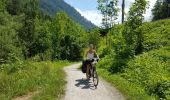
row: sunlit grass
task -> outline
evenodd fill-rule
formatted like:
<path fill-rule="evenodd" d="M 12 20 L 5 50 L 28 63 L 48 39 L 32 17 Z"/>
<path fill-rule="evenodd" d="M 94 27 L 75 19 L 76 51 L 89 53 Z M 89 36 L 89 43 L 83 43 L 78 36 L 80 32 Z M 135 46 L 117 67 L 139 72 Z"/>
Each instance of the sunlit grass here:
<path fill-rule="evenodd" d="M 61 99 L 64 94 L 64 90 L 66 82 L 65 79 L 65 74 L 62 68 L 65 66 L 71 64 L 68 62 L 59 61 L 57 62 L 25 62 L 13 64 L 5 65 L 1 66 L 0 75 L 0 99 L 3 100 L 9 100 L 16 97 L 24 95 L 30 92 L 33 92 L 38 91 L 38 95 L 37 93 L 33 98 L 33 99 L 38 100 L 46 100 Z"/>

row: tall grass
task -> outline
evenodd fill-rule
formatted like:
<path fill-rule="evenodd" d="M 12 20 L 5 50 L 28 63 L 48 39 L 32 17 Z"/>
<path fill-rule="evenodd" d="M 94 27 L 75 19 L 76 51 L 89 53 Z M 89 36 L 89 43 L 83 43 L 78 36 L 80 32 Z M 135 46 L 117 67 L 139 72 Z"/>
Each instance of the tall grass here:
<path fill-rule="evenodd" d="M 115 87 L 123 94 L 126 99 L 127 100 L 156 100 L 156 98 L 152 96 L 148 95 L 144 89 L 138 85 L 130 82 L 127 80 L 123 78 L 122 78 L 120 74 L 113 74 L 108 71 L 107 70 L 107 69 L 98 68 L 98 72 L 100 76 L 110 83 Z"/>
<path fill-rule="evenodd" d="M 13 64 L 9 64 L 1 65 L 0 68 L 0 99 L 3 100 L 10 100 L 13 98 L 24 95 L 30 92 L 33 92 L 38 91 L 38 95 L 37 93 L 33 98 L 33 99 L 38 100 L 49 100 L 58 99 L 62 98 L 62 97 L 64 93 L 64 87 L 66 82 L 64 78 L 65 76 L 65 74 L 63 70 L 62 71 L 63 66 L 65 66 L 69 64 L 68 62 L 64 62 L 60 61 L 56 62 L 31 62 L 25 61 L 27 62 L 20 62 Z"/>

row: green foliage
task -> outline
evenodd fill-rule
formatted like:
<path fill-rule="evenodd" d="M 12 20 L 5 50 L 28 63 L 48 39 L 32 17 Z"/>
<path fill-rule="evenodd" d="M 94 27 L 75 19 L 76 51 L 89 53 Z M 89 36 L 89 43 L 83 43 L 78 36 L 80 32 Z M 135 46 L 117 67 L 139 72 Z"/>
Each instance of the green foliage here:
<path fill-rule="evenodd" d="M 41 19 L 36 19 L 36 23 L 34 24 L 36 24 L 35 31 L 35 40 L 33 44 L 32 45 L 31 49 L 32 49 L 31 51 L 34 56 L 37 55 L 39 55 L 42 61 L 43 60 L 50 60 L 51 58 L 51 52 L 50 54 L 51 48 L 51 43 L 52 45 L 51 38 L 51 32 L 50 34 L 48 25 L 52 24 L 51 23 L 50 21 L 44 21 Z"/>
<path fill-rule="evenodd" d="M 5 63 L 14 62 L 18 60 L 21 56 L 21 50 L 18 46 L 18 40 L 17 36 L 18 32 L 17 31 L 21 26 L 21 24 L 16 21 L 21 17 L 13 17 L 6 12 L 0 12 L 0 21 L 1 19 L 0 24 L 0 52 L 1 50 L 0 57 L 0 63 Z"/>
<path fill-rule="evenodd" d="M 122 85 L 118 80 L 122 79 L 129 84 L 134 84 L 132 88 L 138 88 L 137 90 L 133 90 L 130 86 L 128 89 L 132 92 L 125 93 L 132 99 L 138 97 L 138 99 L 145 99 L 149 98 L 160 99 L 169 99 L 170 95 L 170 87 L 169 70 L 170 60 L 169 43 L 170 45 L 169 37 L 170 27 L 169 20 L 162 20 L 155 22 L 142 24 L 143 20 L 143 14 L 147 6 L 147 2 L 144 0 L 137 0 L 132 6 L 129 12 L 128 20 L 124 25 L 120 25 L 114 26 L 108 35 L 109 46 L 106 46 L 103 39 L 99 46 L 100 55 L 103 57 L 98 66 L 102 71 L 101 75 L 114 84 L 116 84 L 118 88 L 124 92 L 127 90 L 121 89 Z M 139 97 L 135 92 L 139 89 L 145 96 Z M 131 94 L 135 94 L 135 97 L 131 96 Z M 153 97 L 146 96 L 147 95 L 151 95 Z M 125 88 L 126 84 L 122 87 Z M 115 77 L 113 81 L 113 77 Z"/>
<path fill-rule="evenodd" d="M 144 34 L 144 40 L 142 44 L 143 46 L 144 51 L 148 51 L 150 50 L 157 49 L 164 46 L 169 46 L 170 42 L 169 40 L 170 32 L 170 20 L 161 20 L 156 22 L 150 23 L 145 23 L 138 29 L 142 31 L 142 34 Z"/>
<path fill-rule="evenodd" d="M 100 57 L 106 57 L 103 59 L 108 59 L 106 60 L 108 61 L 104 60 L 104 62 L 110 62 L 110 67 L 107 68 L 108 71 L 114 73 L 122 72 L 124 68 L 124 67 L 126 64 L 127 60 L 129 57 L 129 51 L 127 50 L 127 46 L 125 42 L 125 40 L 122 35 L 123 29 L 124 29 L 124 25 L 115 25 L 108 34 L 108 39 L 109 43 L 108 47 L 107 44 L 106 46 L 104 40 L 101 41 L 99 49 L 99 53 Z"/>
<path fill-rule="evenodd" d="M 99 55 L 99 56 L 103 58 L 104 56 L 109 54 L 110 50 L 110 48 L 106 45 L 106 41 L 105 38 L 102 38 L 99 44 L 98 51 L 97 51 Z"/>
<path fill-rule="evenodd" d="M 78 24 L 73 21 L 67 14 L 61 12 L 56 15 L 56 18 L 52 18 L 44 14 L 40 11 L 39 2 L 39 0 L 25 0 L 27 1 L 19 0 L 4 0 L 0 2 L 1 7 L 2 11 L 0 13 L 0 29 L 1 37 L 0 41 L 2 53 L 0 54 L 1 58 L 0 61 L 3 62 L 14 62 L 13 58 L 14 59 L 22 59 L 22 57 L 25 59 L 30 59 L 38 61 L 47 60 L 63 59 L 74 60 L 78 60 L 82 58 L 81 53 L 83 49 L 87 44 L 89 39 L 88 40 L 87 35 L 84 28 L 83 28 Z"/>
<path fill-rule="evenodd" d="M 36 25 L 35 27 L 36 23 L 36 18 L 38 17 L 39 11 L 38 1 L 36 0 L 31 0 L 27 2 L 26 2 L 24 6 L 27 9 L 24 9 L 24 13 L 25 15 L 23 21 L 23 26 L 20 31 L 19 35 L 20 41 L 23 47 L 23 51 L 22 49 L 25 59 L 27 59 L 29 57 L 31 57 L 35 55 L 34 51 L 33 53 L 36 33 L 35 31 Z"/>
<path fill-rule="evenodd" d="M 170 95 L 170 85 L 170 81 L 169 77 L 170 69 L 169 67 L 170 63 L 170 38 L 169 40 L 170 32 L 169 20 L 162 20 L 154 22 L 148 22 L 142 24 L 143 16 L 132 16 L 125 24 L 121 25 L 115 25 L 108 34 L 109 46 L 105 45 L 105 38 L 100 43 L 99 52 L 102 58 L 98 65 L 100 75 L 105 78 L 123 92 L 128 95 L 127 98 L 131 100 L 145 99 L 147 100 L 154 99 L 169 99 Z M 137 15 L 133 8 L 131 14 Z M 135 93 L 141 93 L 140 96 Z M 122 83 L 118 82 L 122 79 Z M 142 15 L 143 12 L 139 10 Z M 140 8 L 134 8 L 137 10 Z M 123 85 L 125 81 L 126 85 Z M 128 54 L 132 54 L 132 58 L 131 55 Z M 129 33 L 127 34 L 124 33 Z"/>
<path fill-rule="evenodd" d="M 118 14 L 118 10 L 119 10 L 117 6 L 118 6 L 118 0 L 97 0 L 98 4 L 98 8 L 101 12 L 103 16 L 102 23 L 104 28 L 108 29 L 109 28 L 113 26 L 114 22 L 115 19 L 116 21 Z"/>
<path fill-rule="evenodd" d="M 147 95 L 151 95 L 153 97 L 148 97 L 150 98 L 144 96 L 143 99 L 149 98 L 162 99 L 169 99 L 170 94 L 170 84 L 169 74 L 170 72 L 170 52 L 169 43 L 170 45 L 169 36 L 170 36 L 169 31 L 170 27 L 169 24 L 169 20 L 160 20 L 160 21 L 149 23 L 145 23 L 140 26 L 136 30 L 142 33 L 143 35 L 143 43 L 142 41 L 143 48 L 145 52 L 139 55 L 137 55 L 133 58 L 129 58 L 128 55 L 126 43 L 122 35 L 123 26 L 119 25 L 117 26 L 112 29 L 110 36 L 112 42 L 110 52 L 106 54 L 104 58 L 100 61 L 98 67 L 99 65 L 100 70 L 102 70 L 106 71 L 107 75 L 103 73 L 101 73 L 103 77 L 107 77 L 106 79 L 110 81 L 114 84 L 118 84 L 117 87 L 124 92 L 126 92 L 127 91 L 119 87 L 122 87 L 127 88 L 126 85 L 122 86 L 117 80 L 122 79 L 129 84 L 134 84 L 133 88 L 137 88 L 145 94 Z M 134 97 L 132 96 L 131 98 L 131 92 L 133 95 L 135 91 L 131 88 L 130 87 L 129 93 L 125 93 L 132 99 L 136 98 L 138 94 L 137 95 L 136 93 Z M 113 76 L 119 79 L 114 80 L 110 77 Z M 100 47 L 103 47 L 103 43 L 102 46 Z"/>
<path fill-rule="evenodd" d="M 136 54 L 138 54 L 138 51 L 136 51 L 142 49 L 141 45 L 143 40 L 143 34 L 137 30 L 136 30 L 142 23 L 144 19 L 144 16 L 143 15 L 147 7 L 147 1 L 145 0 L 136 0 L 135 2 L 130 9 L 127 20 L 126 24 L 125 22 L 125 27 L 123 32 L 123 36 L 126 42 L 127 46 L 128 49 L 126 50 L 131 51 L 128 53 L 130 53 L 129 55 L 133 57 Z"/>
<path fill-rule="evenodd" d="M 23 3 L 23 0 L 6 0 L 6 8 L 8 12 L 12 15 L 17 15 L 21 13 L 22 11 L 23 4 L 25 1 Z M 27 1 L 28 1 L 29 0 L 27 0 Z"/>
<path fill-rule="evenodd" d="M 161 19 L 164 19 L 170 17 L 170 13 L 168 5 L 170 2 L 167 0 L 157 0 L 155 4 L 153 9 L 152 10 L 153 20 L 152 18 L 153 21 Z"/>
<path fill-rule="evenodd" d="M 92 30 L 88 33 L 87 38 L 88 38 L 87 42 L 88 40 L 88 44 L 92 44 L 96 47 L 98 47 L 99 45 L 99 43 L 101 39 L 100 33 L 98 28 L 96 28 Z M 96 49 L 97 49 L 98 48 L 96 48 Z"/>
<path fill-rule="evenodd" d="M 0 3 L 0 11 L 3 11 L 6 5 L 6 3 L 5 5 L 6 0 L 1 0 Z"/>
<path fill-rule="evenodd" d="M 169 57 L 170 56 L 163 56 L 165 55 L 159 52 L 167 52 L 168 55 L 170 52 L 164 49 L 160 49 L 158 50 L 150 51 L 150 52 L 142 54 L 143 55 L 138 56 L 133 60 L 128 62 L 127 69 L 126 67 L 125 72 L 123 75 L 124 78 L 133 83 L 140 85 L 145 88 L 145 90 L 149 92 L 149 94 L 153 95 L 157 94 L 159 98 L 167 98 L 165 97 L 170 95 L 170 94 L 166 94 L 170 87 L 168 87 L 170 85 L 168 85 L 170 80 L 169 77 L 169 67 L 170 63 L 166 61 L 170 60 Z M 167 88 L 165 84 L 165 87 L 161 87 L 162 85 L 160 84 L 164 84 L 167 83 Z M 160 90 L 160 88 L 163 88 L 163 90 Z M 167 60 L 163 60 L 163 58 L 165 59 Z"/>
<path fill-rule="evenodd" d="M 55 20 L 51 23 L 50 28 L 50 32 L 52 35 L 52 48 L 53 52 L 52 53 L 53 59 L 58 59 L 77 60 L 82 58 L 81 55 L 81 51 L 82 53 L 83 49 L 87 43 L 87 35 L 84 29 L 79 25 L 71 20 L 65 13 L 62 12 L 57 14 Z"/>
<path fill-rule="evenodd" d="M 157 84 L 154 88 L 153 86 L 154 90 L 152 92 L 157 95 L 159 95 L 157 96 L 161 99 L 170 99 L 170 82 L 168 81 L 162 81 L 164 82 L 157 83 Z"/>

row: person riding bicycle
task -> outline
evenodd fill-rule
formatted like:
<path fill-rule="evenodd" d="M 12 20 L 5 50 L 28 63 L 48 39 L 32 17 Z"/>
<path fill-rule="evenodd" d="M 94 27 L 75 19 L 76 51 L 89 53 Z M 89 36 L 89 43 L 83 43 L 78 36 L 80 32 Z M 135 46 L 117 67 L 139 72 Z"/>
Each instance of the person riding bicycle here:
<path fill-rule="evenodd" d="M 99 57 L 96 52 L 96 51 L 93 46 L 93 44 L 90 44 L 89 49 L 86 53 L 87 60 L 85 62 L 85 66 L 87 67 L 86 70 L 86 74 L 88 79 L 89 77 L 89 70 L 91 66 L 91 62 L 93 62 L 91 60 L 96 57 L 99 59 Z"/>

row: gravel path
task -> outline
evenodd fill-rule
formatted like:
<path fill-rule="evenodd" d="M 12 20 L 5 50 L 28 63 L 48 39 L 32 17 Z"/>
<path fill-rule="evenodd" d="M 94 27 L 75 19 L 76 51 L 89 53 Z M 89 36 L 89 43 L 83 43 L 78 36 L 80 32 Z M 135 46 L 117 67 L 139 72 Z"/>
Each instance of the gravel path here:
<path fill-rule="evenodd" d="M 75 64 L 64 68 L 65 71 L 67 75 L 67 80 L 66 95 L 64 98 L 64 100 L 124 100 L 124 98 L 118 90 L 110 85 L 110 84 L 103 80 L 99 79 L 99 84 L 96 90 L 94 86 L 93 87 L 93 83 L 90 79 L 90 81 L 88 81 L 84 78 L 87 77 L 77 68 L 81 65 L 79 64 Z"/>

